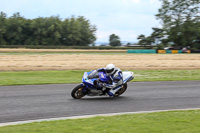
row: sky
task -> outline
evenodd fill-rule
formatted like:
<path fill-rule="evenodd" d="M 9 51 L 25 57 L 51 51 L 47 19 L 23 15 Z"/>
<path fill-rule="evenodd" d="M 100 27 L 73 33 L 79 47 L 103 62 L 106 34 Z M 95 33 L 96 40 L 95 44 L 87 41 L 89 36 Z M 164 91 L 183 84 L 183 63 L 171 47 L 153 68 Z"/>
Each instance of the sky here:
<path fill-rule="evenodd" d="M 79 16 L 83 16 L 90 21 L 91 24 L 96 26 L 97 28 L 96 34 L 97 38 L 96 42 L 108 42 L 110 34 L 115 34 L 119 36 L 121 41 L 135 42 L 139 41 L 137 39 L 138 35 L 143 34 L 149 36 L 152 32 L 152 27 L 160 27 L 159 20 L 156 19 L 155 14 L 157 14 L 160 7 L 161 9 L 161 2 L 158 0 L 0 0 L 0 11 L 6 13 L 8 17 L 12 16 L 15 12 L 20 12 L 21 16 L 22 16 L 28 19 L 32 19 L 40 17 L 60 16 L 63 20 L 72 16 L 78 17 Z"/>

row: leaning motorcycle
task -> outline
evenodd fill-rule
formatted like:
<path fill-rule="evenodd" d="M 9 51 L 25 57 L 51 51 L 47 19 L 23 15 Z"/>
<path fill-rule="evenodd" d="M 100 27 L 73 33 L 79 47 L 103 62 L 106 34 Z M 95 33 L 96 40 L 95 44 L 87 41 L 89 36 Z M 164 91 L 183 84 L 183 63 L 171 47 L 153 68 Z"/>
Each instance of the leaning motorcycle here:
<path fill-rule="evenodd" d="M 88 79 L 88 75 L 92 73 L 92 71 L 89 72 L 84 72 L 84 74 L 82 78 L 82 83 L 77 86 L 72 90 L 71 95 L 74 99 L 79 99 L 85 96 L 85 95 L 90 96 L 105 96 L 109 95 L 106 93 L 111 89 L 104 87 L 100 87 L 98 86 L 98 82 L 104 83 L 106 84 L 110 82 L 109 76 L 105 75 L 107 74 L 103 72 L 100 72 L 98 73 L 99 77 L 100 78 Z M 130 71 L 124 71 L 123 73 L 122 71 L 123 83 L 122 85 L 121 85 L 119 90 L 115 93 L 114 97 L 120 96 L 122 94 L 126 91 L 127 87 L 127 82 L 128 82 L 134 79 L 133 75 L 134 73 Z"/>

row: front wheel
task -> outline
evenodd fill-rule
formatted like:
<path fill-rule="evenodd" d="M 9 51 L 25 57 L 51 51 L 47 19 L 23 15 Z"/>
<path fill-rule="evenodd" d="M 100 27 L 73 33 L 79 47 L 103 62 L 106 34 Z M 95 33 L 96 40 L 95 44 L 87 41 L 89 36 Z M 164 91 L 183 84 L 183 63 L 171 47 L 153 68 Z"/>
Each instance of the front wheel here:
<path fill-rule="evenodd" d="M 122 88 L 121 88 L 116 92 L 114 96 L 117 97 L 124 93 L 126 91 L 127 87 L 127 83 L 126 83 L 122 85 Z"/>
<path fill-rule="evenodd" d="M 73 90 L 72 89 L 71 96 L 75 99 L 79 99 L 85 96 L 86 95 L 83 91 L 83 88 L 85 88 L 81 85 L 76 86 Z"/>

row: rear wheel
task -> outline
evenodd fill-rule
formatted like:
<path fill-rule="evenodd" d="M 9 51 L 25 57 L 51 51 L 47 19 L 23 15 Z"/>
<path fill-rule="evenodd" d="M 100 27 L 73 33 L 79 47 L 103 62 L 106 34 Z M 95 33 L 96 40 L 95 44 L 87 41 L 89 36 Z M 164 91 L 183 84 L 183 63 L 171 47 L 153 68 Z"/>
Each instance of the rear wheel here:
<path fill-rule="evenodd" d="M 119 96 L 125 92 L 127 88 L 127 83 L 126 83 L 122 85 L 122 89 L 121 87 L 115 94 L 114 97 L 118 97 Z"/>
<path fill-rule="evenodd" d="M 83 91 L 83 88 L 85 88 L 81 85 L 76 86 L 73 90 L 72 89 L 71 96 L 75 99 L 79 99 L 85 96 L 86 95 Z"/>

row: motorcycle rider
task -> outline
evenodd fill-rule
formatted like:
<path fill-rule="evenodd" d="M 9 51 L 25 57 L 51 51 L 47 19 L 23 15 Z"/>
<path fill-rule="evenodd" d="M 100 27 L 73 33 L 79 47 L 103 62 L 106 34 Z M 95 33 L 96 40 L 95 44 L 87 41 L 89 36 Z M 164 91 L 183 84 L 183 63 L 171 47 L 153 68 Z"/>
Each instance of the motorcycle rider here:
<path fill-rule="evenodd" d="M 105 67 L 107 68 L 102 68 L 95 70 L 89 75 L 88 74 L 88 79 L 97 78 L 99 77 L 98 73 L 101 72 L 105 72 L 106 74 L 110 79 L 110 83 L 106 84 L 106 83 L 99 82 L 95 82 L 95 85 L 96 83 L 99 87 L 103 87 L 103 90 L 107 88 L 109 88 L 109 91 L 106 93 L 110 96 L 114 96 L 117 91 L 121 88 L 123 82 L 122 71 L 113 64 L 109 64 Z"/>

